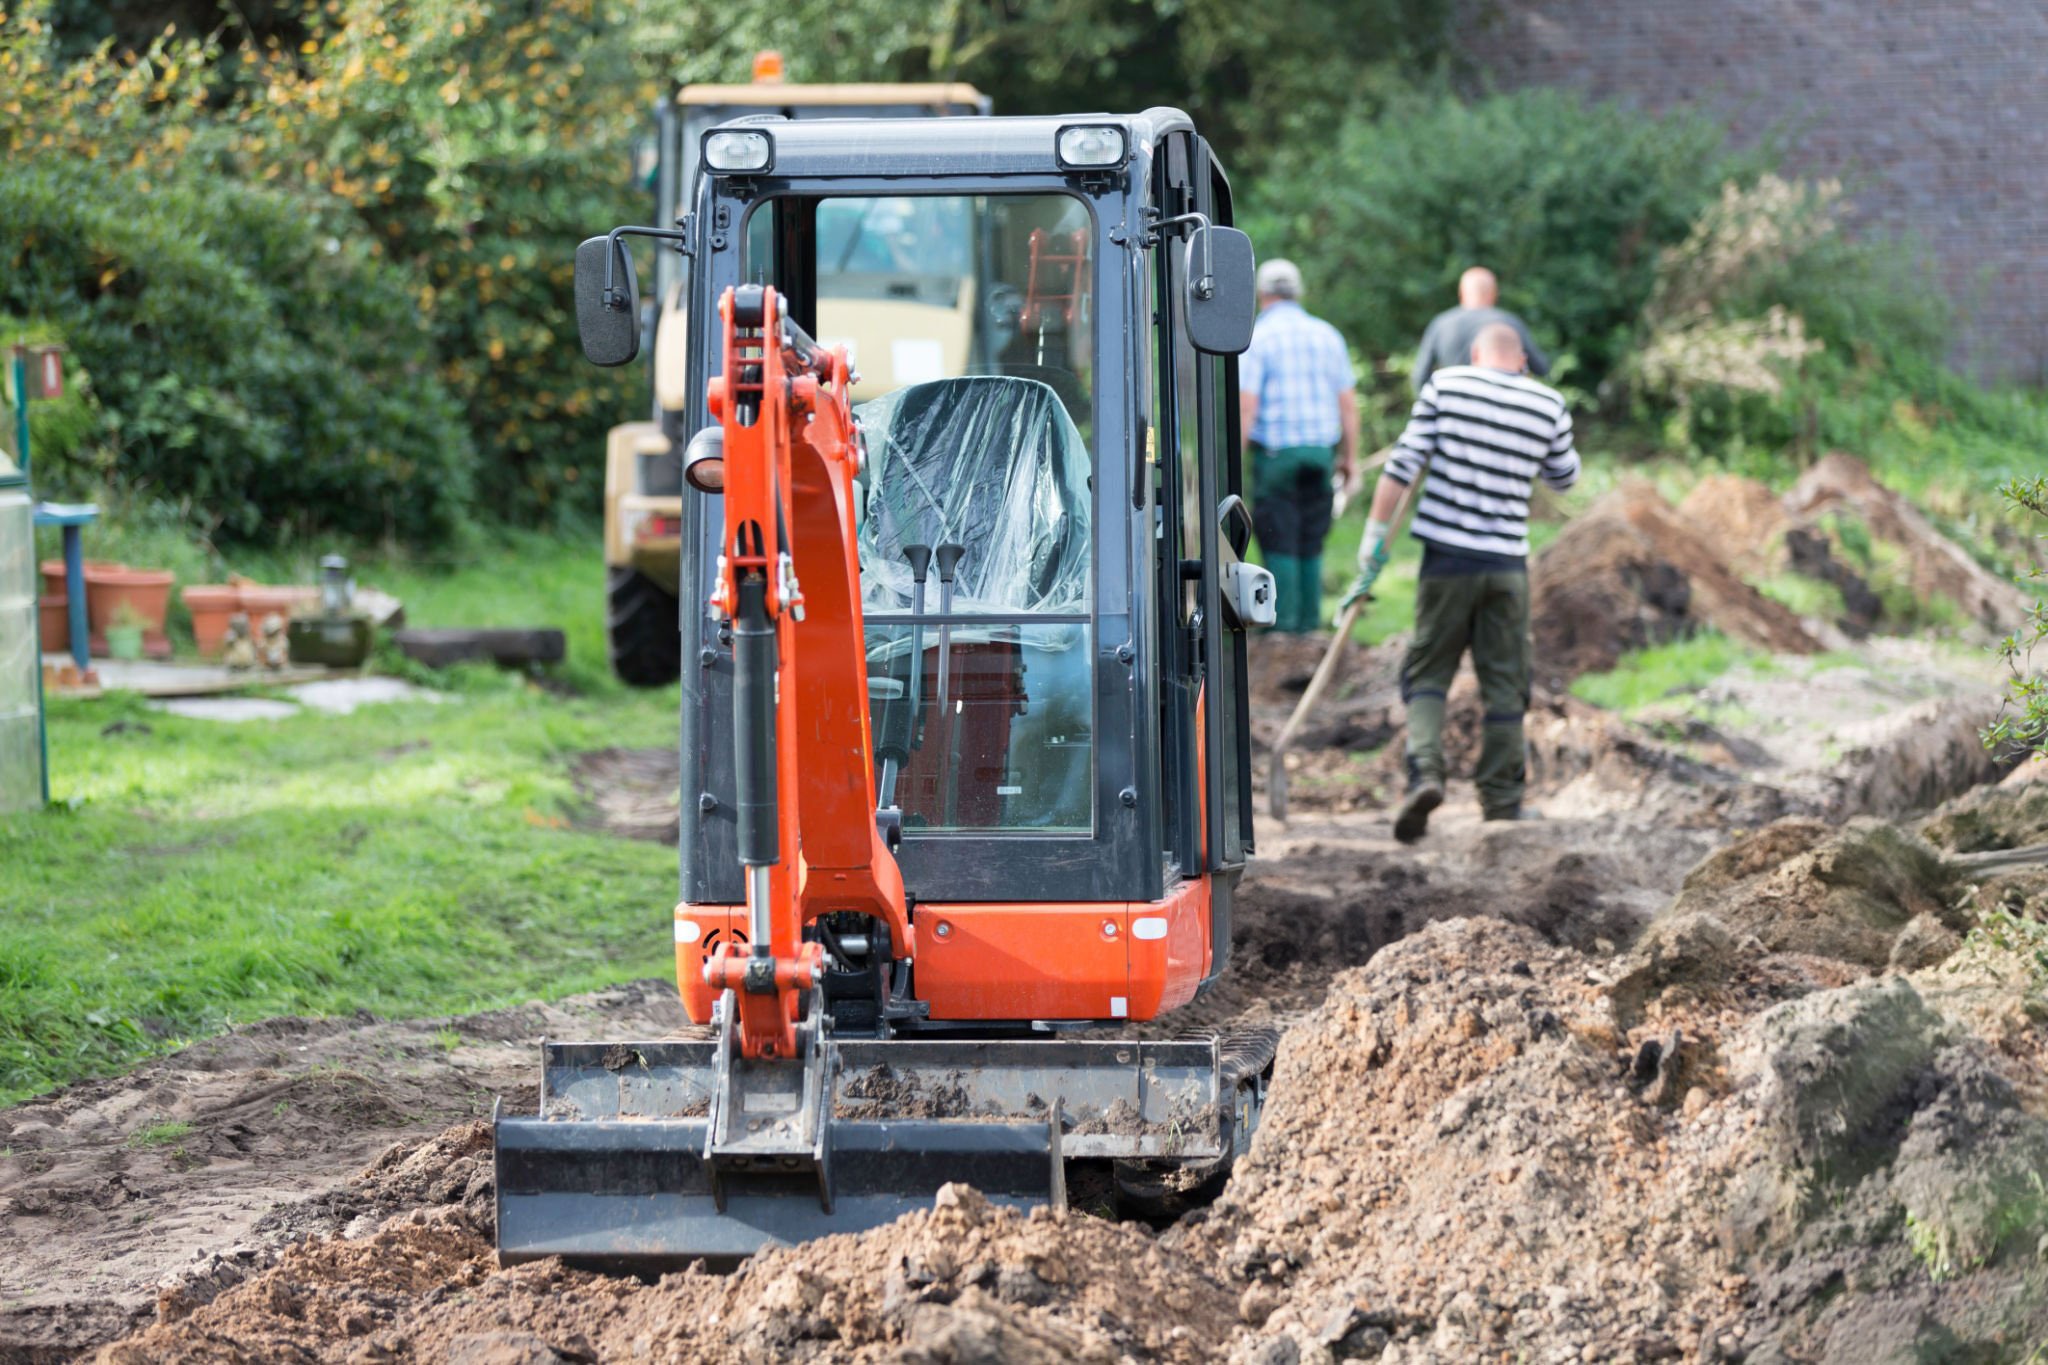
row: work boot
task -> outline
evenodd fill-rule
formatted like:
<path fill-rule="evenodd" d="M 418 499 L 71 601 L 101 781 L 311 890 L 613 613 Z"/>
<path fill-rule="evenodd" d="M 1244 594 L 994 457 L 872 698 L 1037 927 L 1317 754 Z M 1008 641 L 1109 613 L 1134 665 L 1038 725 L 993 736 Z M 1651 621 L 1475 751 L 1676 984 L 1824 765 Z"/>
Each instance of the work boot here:
<path fill-rule="evenodd" d="M 1507 821 L 1512 822 L 1540 822 L 1544 817 L 1537 811 L 1518 804 L 1513 806 L 1486 811 L 1482 817 L 1485 822 Z"/>
<path fill-rule="evenodd" d="M 1429 816 L 1444 800 L 1444 791 L 1441 783 L 1426 781 L 1412 787 L 1397 813 L 1393 827 L 1394 836 L 1402 843 L 1414 843 L 1426 833 Z"/>

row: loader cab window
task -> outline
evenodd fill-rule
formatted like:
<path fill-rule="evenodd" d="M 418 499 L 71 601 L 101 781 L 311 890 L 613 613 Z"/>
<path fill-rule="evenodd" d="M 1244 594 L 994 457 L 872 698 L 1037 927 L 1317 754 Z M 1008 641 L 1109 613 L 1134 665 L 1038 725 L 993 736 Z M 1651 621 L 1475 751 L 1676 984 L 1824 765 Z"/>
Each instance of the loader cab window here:
<path fill-rule="evenodd" d="M 859 376 L 853 393 L 869 451 L 859 542 L 879 783 L 903 809 L 905 836 L 992 832 L 1088 834 L 1094 826 L 1093 220 L 1083 201 L 1065 194 L 887 195 L 811 199 L 769 231 L 760 205 L 748 221 L 746 278 L 809 283 L 817 340 L 848 348 Z M 791 250 L 790 218 L 808 222 L 809 271 L 761 267 L 762 252 Z"/>

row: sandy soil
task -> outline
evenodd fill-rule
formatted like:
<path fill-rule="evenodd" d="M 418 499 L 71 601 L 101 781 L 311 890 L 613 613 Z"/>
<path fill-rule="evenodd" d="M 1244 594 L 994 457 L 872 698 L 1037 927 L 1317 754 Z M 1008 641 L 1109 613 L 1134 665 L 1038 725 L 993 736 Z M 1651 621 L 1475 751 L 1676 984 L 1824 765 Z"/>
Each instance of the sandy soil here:
<path fill-rule="evenodd" d="M 1996 695 L 1985 662 L 1949 648 L 1873 638 L 1845 660 L 1787 655 L 1627 724 L 1546 687 L 1531 713 L 1532 791 L 1547 820 L 1486 826 L 1460 783 L 1419 847 L 1393 843 L 1386 804 L 1399 783 L 1398 644 L 1360 652 L 1290 763 L 1293 822 L 1261 821 L 1225 981 L 1155 1031 L 1270 1023 L 1285 1029 L 1264 1127 L 1217 1202 L 1167 1229 L 994 1210 L 961 1186 L 891 1227 L 767 1254 L 732 1275 L 672 1274 L 651 1285 L 541 1264 L 500 1271 L 491 1253 L 490 1098 L 529 1103 L 538 1038 L 661 1034 L 683 1024 L 666 982 L 454 1021 L 274 1020 L 0 1115 L 0 1361 L 113 1361 L 1090 1361 L 1794 1361 L 2038 1363 L 2048 1317 L 2048 968 L 1968 931 L 1992 910 L 2020 925 L 2048 918 L 2048 871 L 1975 872 L 1969 856 L 2041 841 L 2048 828 L 2048 786 L 1985 756 L 1974 740 Z M 1805 652 L 1834 625 L 1788 623 L 1744 586 L 1677 517 L 1631 493 L 1570 550 L 1602 612 L 1580 617 L 1564 654 L 1583 662 L 1704 623 Z M 587 822 L 630 838 L 675 839 L 673 756 L 608 750 L 576 761 Z M 1270 741 L 1313 670 L 1322 642 L 1273 638 L 1259 643 L 1253 733 Z M 1782 567 L 1781 538 L 1806 512 L 1734 486 L 1729 520 L 1771 540 L 1735 563 Z M 1478 720 L 1468 683 L 1453 692 L 1450 757 L 1469 766 Z M 1927 528 L 1886 505 L 1864 515 L 1916 538 Z M 1837 502 L 1874 496 L 1836 469 Z"/>
<path fill-rule="evenodd" d="M 160 1293 L 189 1302 L 268 1264 L 279 1248 L 310 1236 L 358 1230 L 400 1206 L 358 1172 L 397 1143 L 438 1134 L 454 1122 L 488 1115 L 495 1096 L 534 1102 L 539 1038 L 590 1036 L 614 1028 L 655 1037 L 688 1025 L 670 983 L 649 981 L 560 1002 L 450 1019 L 392 1022 L 371 1018 L 266 1020 L 207 1041 L 118 1078 L 82 1083 L 0 1115 L 0 1361 L 56 1361 L 152 1319 Z"/>

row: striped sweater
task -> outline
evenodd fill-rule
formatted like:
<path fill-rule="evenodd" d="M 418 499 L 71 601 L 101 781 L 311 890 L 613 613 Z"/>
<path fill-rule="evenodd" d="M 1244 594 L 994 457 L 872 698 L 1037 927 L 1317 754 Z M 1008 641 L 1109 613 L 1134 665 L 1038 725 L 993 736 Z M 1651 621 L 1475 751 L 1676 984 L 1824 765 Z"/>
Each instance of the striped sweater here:
<path fill-rule="evenodd" d="M 1427 469 L 1429 477 L 1419 496 L 1411 528 L 1416 538 L 1449 551 L 1520 559 L 1528 555 L 1527 524 L 1532 485 L 1538 477 L 1558 492 L 1573 486 L 1581 466 L 1573 444 L 1571 419 L 1562 395 L 1531 378 L 1471 365 L 1437 370 L 1423 386 L 1385 472 L 1400 484 L 1409 486 Z"/>

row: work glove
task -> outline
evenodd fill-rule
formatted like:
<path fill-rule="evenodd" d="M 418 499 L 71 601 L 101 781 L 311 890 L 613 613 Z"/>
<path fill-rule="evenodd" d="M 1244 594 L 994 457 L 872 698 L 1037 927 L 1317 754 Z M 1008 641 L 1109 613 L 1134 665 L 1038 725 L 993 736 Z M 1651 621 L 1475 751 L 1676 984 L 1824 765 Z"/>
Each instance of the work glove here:
<path fill-rule="evenodd" d="M 1372 588 L 1389 560 L 1388 543 L 1391 532 L 1391 523 L 1369 519 L 1358 553 L 1358 574 L 1338 605 L 1339 616 L 1361 599 L 1370 600 Z"/>

